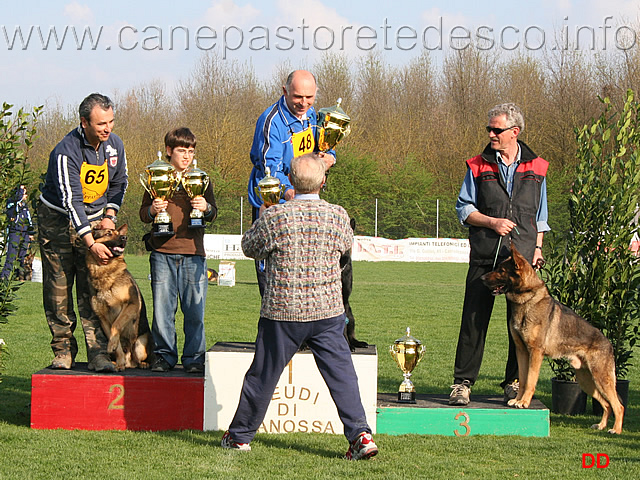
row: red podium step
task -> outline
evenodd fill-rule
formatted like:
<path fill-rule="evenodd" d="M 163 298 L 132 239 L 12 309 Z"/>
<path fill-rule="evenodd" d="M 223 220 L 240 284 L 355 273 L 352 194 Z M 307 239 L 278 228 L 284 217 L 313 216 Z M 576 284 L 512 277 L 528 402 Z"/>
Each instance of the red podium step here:
<path fill-rule="evenodd" d="M 104 374 L 88 371 L 86 363 L 79 363 L 71 370 L 54 370 L 46 368 L 32 375 L 31 416 L 31 427 L 35 429 L 126 430 L 159 430 L 203 429 L 204 389 L 204 376 L 185 373 L 180 364 L 167 373 L 159 373 L 138 369 L 130 369 L 114 374 Z"/>

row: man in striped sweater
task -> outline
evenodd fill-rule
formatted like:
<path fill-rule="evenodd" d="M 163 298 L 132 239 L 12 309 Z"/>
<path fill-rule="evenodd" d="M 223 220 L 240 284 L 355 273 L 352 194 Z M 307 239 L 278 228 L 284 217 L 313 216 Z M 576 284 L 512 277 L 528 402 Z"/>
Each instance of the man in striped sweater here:
<path fill-rule="evenodd" d="M 325 162 L 316 154 L 307 154 L 293 159 L 289 176 L 296 196 L 288 202 L 264 209 L 258 219 L 243 236 L 242 247 L 245 255 L 258 260 L 265 259 L 266 287 L 263 296 L 253 362 L 246 374 L 236 414 L 222 440 L 223 447 L 250 451 L 249 444 L 262 422 L 281 373 L 303 342 L 307 344 L 329 389 L 344 427 L 344 433 L 350 444 L 346 457 L 353 460 L 369 458 L 377 454 L 378 449 L 373 441 L 362 404 L 349 346 L 344 336 L 345 314 L 341 291 L 340 256 L 351 247 L 353 236 L 348 215 L 343 208 L 320 199 L 319 192 L 325 180 Z"/>

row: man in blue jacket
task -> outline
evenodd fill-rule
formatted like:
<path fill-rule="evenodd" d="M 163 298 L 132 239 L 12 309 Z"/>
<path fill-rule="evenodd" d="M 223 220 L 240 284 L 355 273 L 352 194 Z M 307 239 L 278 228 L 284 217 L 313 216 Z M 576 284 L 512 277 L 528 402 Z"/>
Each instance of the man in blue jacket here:
<path fill-rule="evenodd" d="M 266 176 L 265 169 L 268 168 L 271 176 L 278 178 L 285 189 L 282 203 L 293 198 L 294 190 L 289 178 L 291 160 L 296 157 L 316 151 L 317 116 L 313 106 L 316 97 L 317 87 L 315 78 L 310 72 L 303 70 L 296 70 L 289 75 L 283 88 L 283 95 L 279 100 L 264 111 L 257 121 L 250 156 L 253 166 L 248 185 L 248 198 L 253 208 L 252 221 L 258 218 L 263 201 L 255 191 L 258 182 Z M 256 269 L 261 296 L 265 288 L 264 268 L 260 261 L 256 261 Z M 336 161 L 332 151 L 321 155 L 328 170 Z"/>
<path fill-rule="evenodd" d="M 43 303 L 46 317 L 52 336 L 51 344 L 54 354 L 51 369 L 70 369 L 74 364 L 78 348 L 73 334 L 78 321 L 73 306 L 73 286 L 75 280 L 78 308 L 87 347 L 88 368 L 97 372 L 114 372 L 115 368 L 107 353 L 107 339 L 91 306 L 86 257 L 88 250 L 100 263 L 106 263 L 112 254 L 106 246 L 95 241 L 91 232 L 92 227 L 115 228 L 117 213 L 121 206 L 128 183 L 126 158 L 122 140 L 112 132 L 114 121 L 113 103 L 108 97 L 95 93 L 84 98 L 79 108 L 80 126 L 68 133 L 51 152 L 45 180 L 38 205 L 38 224 L 43 273 Z"/>

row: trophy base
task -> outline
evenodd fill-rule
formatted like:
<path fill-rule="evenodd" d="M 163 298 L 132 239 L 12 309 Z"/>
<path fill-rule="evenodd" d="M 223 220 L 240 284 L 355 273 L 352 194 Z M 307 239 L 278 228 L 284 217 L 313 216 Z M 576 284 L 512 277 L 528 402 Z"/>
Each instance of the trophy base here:
<path fill-rule="evenodd" d="M 153 223 L 152 234 L 154 236 L 172 236 L 175 234 L 172 223 Z"/>
<path fill-rule="evenodd" d="M 410 404 L 416 404 L 416 393 L 414 392 L 398 392 L 398 396 L 397 403 Z"/>
<path fill-rule="evenodd" d="M 190 221 L 188 227 L 189 229 L 193 229 L 204 228 L 205 226 L 203 218 L 190 218 Z"/>

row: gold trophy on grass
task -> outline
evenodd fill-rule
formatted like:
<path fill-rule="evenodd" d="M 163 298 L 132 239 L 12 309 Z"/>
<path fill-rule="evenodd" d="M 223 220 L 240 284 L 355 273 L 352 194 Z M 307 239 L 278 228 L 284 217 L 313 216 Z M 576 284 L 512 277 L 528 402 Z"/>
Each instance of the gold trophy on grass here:
<path fill-rule="evenodd" d="M 332 149 L 345 137 L 350 133 L 350 118 L 340 106 L 343 99 L 339 98 L 335 106 L 323 108 L 318 111 L 317 143 L 319 151 L 326 152 Z"/>
<path fill-rule="evenodd" d="M 425 354 L 425 346 L 418 340 L 411 336 L 409 327 L 407 327 L 405 336 L 396 340 L 390 347 L 390 353 L 402 371 L 404 379 L 399 388 L 398 397 L 398 403 L 408 403 L 415 404 L 415 388 L 410 379 L 412 372 L 416 367 Z"/>
<path fill-rule="evenodd" d="M 257 186 L 254 189 L 256 193 L 262 200 L 266 207 L 269 207 L 278 204 L 285 190 L 285 186 L 281 184 L 279 179 L 270 175 L 270 169 L 265 166 L 265 177 L 259 181 Z"/>
<path fill-rule="evenodd" d="M 182 178 L 181 180 L 183 187 L 190 198 L 193 198 L 199 196 L 203 196 L 210 182 L 210 179 L 207 173 L 197 167 L 197 160 L 194 159 L 190 168 L 182 174 Z M 204 217 L 204 212 L 197 209 L 192 209 L 190 213 L 190 218 L 188 228 L 205 228 Z"/>
<path fill-rule="evenodd" d="M 162 159 L 162 153 L 158 151 L 158 159 L 146 167 L 144 172 L 139 175 L 140 182 L 153 199 L 158 198 L 165 200 L 171 198 L 178 185 L 179 180 L 174 167 L 169 163 Z M 173 226 L 171 217 L 167 211 L 163 210 L 156 215 L 153 222 L 152 232 L 154 236 L 169 236 L 174 235 Z"/>

